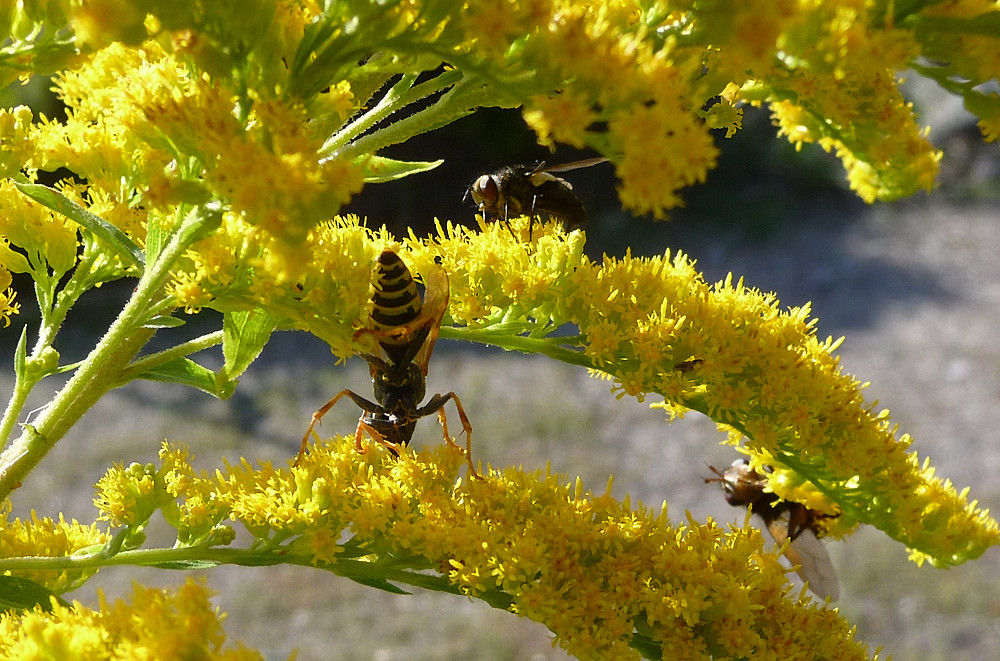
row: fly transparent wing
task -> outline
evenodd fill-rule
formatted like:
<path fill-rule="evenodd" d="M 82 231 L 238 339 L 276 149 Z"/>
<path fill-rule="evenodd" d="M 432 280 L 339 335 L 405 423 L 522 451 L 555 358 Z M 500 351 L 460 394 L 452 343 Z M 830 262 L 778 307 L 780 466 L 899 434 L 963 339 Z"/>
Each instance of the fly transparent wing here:
<path fill-rule="evenodd" d="M 596 158 L 585 159 L 550 167 L 546 167 L 543 161 L 532 174 L 540 172 L 564 172 L 592 166 L 608 161 L 607 157 L 594 157 Z"/>
<path fill-rule="evenodd" d="M 825 600 L 828 596 L 832 602 L 839 599 L 839 582 L 829 554 L 824 543 L 816 537 L 811 530 L 805 529 L 785 547 L 784 554 L 802 580 L 807 583 L 810 591 L 820 599 Z M 769 522 L 767 528 L 779 546 L 784 544 L 788 537 L 788 516 L 783 516 Z"/>

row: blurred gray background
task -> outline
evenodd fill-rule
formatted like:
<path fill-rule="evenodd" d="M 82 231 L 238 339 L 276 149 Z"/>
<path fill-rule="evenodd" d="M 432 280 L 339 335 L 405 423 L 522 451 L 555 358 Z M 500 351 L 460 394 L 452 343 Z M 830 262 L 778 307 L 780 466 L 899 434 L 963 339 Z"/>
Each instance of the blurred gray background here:
<path fill-rule="evenodd" d="M 660 254 L 667 248 L 689 252 L 711 283 L 731 272 L 764 291 L 775 291 L 784 306 L 812 302 L 820 337 L 846 335 L 840 354 L 846 370 L 871 383 L 868 391 L 915 440 L 912 448 L 993 512 L 1000 512 L 1000 332 L 1000 162 L 996 146 L 983 146 L 959 102 L 930 90 L 914 89 L 921 121 L 932 124 L 931 139 L 946 152 L 938 191 L 902 202 L 865 206 L 846 191 L 839 163 L 815 147 L 798 152 L 776 138 L 765 113 L 750 112 L 745 131 L 732 140 L 718 140 L 724 152 L 706 184 L 686 192 L 687 206 L 665 224 L 625 216 L 617 207 L 610 168 L 602 166 L 567 174 L 591 210 L 588 254 Z M 686 515 L 741 523 L 745 514 L 726 505 L 717 486 L 703 483 L 710 465 L 725 466 L 735 457 L 711 422 L 695 413 L 668 425 L 661 411 L 610 395 L 608 384 L 591 378 L 581 368 L 456 342 L 440 341 L 431 363 L 428 392 L 455 390 L 460 395 L 475 428 L 474 456 L 479 462 L 558 471 L 600 493 L 613 473 L 616 494 L 656 507 L 665 500 L 676 523 Z M 94 520 L 93 485 L 112 462 L 153 461 L 163 439 L 187 442 L 204 468 L 216 467 L 222 457 L 283 462 L 292 457 L 312 412 L 342 387 L 369 393 L 367 366 L 357 358 L 338 368 L 325 345 L 302 333 L 280 333 L 242 380 L 235 396 L 225 403 L 173 385 L 138 382 L 110 394 L 53 450 L 15 495 L 15 513 Z M 388 595 L 317 570 L 283 566 L 269 569 L 223 568 L 200 573 L 217 593 L 229 637 L 262 650 L 269 659 L 284 659 L 296 647 L 300 659 L 562 659 L 545 627 L 468 600 L 436 594 Z M 841 611 L 863 641 L 898 659 L 993 659 L 1000 644 L 1000 552 L 994 547 L 981 558 L 949 571 L 913 565 L 902 546 L 864 527 L 845 541 L 827 544 L 842 582 Z M 488 110 L 394 150 L 395 158 L 447 159 L 437 171 L 368 189 L 347 209 L 399 229 L 411 223 L 426 234 L 433 216 L 473 224 L 473 210 L 460 202 L 473 173 L 540 158 L 556 164 L 585 156 L 571 151 L 552 156 L 537 147 L 516 113 Z M 133 285 L 98 289 L 75 310 L 59 346 L 65 363 L 84 356 Z M 70 597 L 94 604 L 97 588 L 114 597 L 128 594 L 134 577 L 150 585 L 177 585 L 185 579 L 176 572 L 117 568 L 105 570 Z M 324 434 L 352 432 L 359 411 L 344 401 L 323 420 Z M 20 284 L 18 297 L 26 309 L 2 338 L 11 349 L 24 323 L 37 330 L 29 286 Z M 431 419 L 419 424 L 414 443 L 440 443 L 439 427 Z M 61 384 L 45 381 L 33 402 L 41 406 Z M 43 108 L 47 103 L 43 86 L 27 90 Z M 215 322 L 206 313 L 179 334 Z M 152 530 L 150 538 L 169 545 L 168 530 Z M 9 368 L 0 381 L 8 393 L 13 382 Z"/>

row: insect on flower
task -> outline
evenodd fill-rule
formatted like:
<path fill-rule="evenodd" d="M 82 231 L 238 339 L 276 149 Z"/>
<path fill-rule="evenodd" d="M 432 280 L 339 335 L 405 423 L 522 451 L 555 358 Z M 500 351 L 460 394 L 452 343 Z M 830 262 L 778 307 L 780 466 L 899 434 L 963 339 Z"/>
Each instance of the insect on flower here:
<path fill-rule="evenodd" d="M 819 513 L 799 503 L 780 500 L 776 494 L 765 490 L 767 483 L 766 477 L 752 469 L 745 459 L 737 459 L 724 473 L 710 466 L 718 478 L 706 478 L 706 482 L 721 482 L 727 502 L 733 506 L 751 507 L 754 514 L 760 516 L 774 540 L 780 546 L 790 540 L 784 551 L 785 557 L 791 562 L 800 578 L 808 584 L 811 591 L 821 599 L 828 597 L 835 602 L 839 596 L 839 585 L 829 554 L 817 535 L 819 529 L 818 520 L 838 516 Z"/>
<path fill-rule="evenodd" d="M 444 438 L 448 443 L 455 445 L 448 432 L 444 406 L 449 401 L 454 401 L 467 438 L 466 459 L 472 476 L 477 475 L 471 460 L 471 425 L 458 397 L 454 392 L 433 395 L 427 403 L 419 406 L 425 395 L 428 363 L 449 298 L 448 275 L 437 265 L 424 274 L 425 293 L 422 301 L 409 269 L 395 252 L 385 249 L 378 258 L 376 291 L 370 317 L 373 328 L 362 329 L 355 334 L 355 339 L 365 334 L 375 335 L 384 356 L 361 354 L 370 365 L 375 403 L 348 389 L 341 391 L 313 414 L 311 423 L 303 438 L 295 465 L 302 459 L 314 427 L 341 398 L 347 397 L 363 410 L 356 429 L 356 447 L 361 451 L 361 440 L 364 432 L 395 455 L 411 439 L 418 419 L 436 413 L 442 425 Z"/>
<path fill-rule="evenodd" d="M 504 167 L 492 173 L 480 176 L 469 186 L 463 198 L 465 202 L 470 196 L 486 220 L 501 220 L 509 225 L 509 217 L 521 214 L 529 215 L 529 240 L 536 215 L 542 215 L 559 219 L 568 232 L 586 223 L 588 216 L 583 204 L 567 181 L 552 174 L 591 166 L 607 161 L 603 156 L 550 167 L 545 167 L 545 162 Z"/>

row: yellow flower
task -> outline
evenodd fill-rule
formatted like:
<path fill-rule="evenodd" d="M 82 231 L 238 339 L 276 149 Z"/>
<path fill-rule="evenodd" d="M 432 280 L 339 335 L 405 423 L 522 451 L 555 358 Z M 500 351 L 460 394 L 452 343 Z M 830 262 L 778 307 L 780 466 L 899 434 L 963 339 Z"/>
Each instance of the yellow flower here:
<path fill-rule="evenodd" d="M 20 313 L 20 303 L 15 301 L 16 293 L 12 288 L 8 287 L 0 292 L 0 318 L 3 322 L 5 328 L 10 325 L 10 316 Z M 11 281 L 10 273 L 0 269 L 0 280 L 4 280 Z"/>
<path fill-rule="evenodd" d="M 620 112 L 609 122 L 609 131 L 616 147 L 624 154 L 615 169 L 622 183 L 619 192 L 623 204 L 637 213 L 651 213 L 660 218 L 666 210 L 681 204 L 678 189 L 703 180 L 715 161 L 717 152 L 707 131 L 692 117 L 679 107 L 660 103 L 653 106 Z"/>
<path fill-rule="evenodd" d="M 87 181 L 89 186 L 101 189 L 120 201 L 124 183 L 126 193 L 139 188 L 170 165 L 171 155 L 146 139 L 151 131 L 140 121 L 141 113 L 135 98 L 152 88 L 151 94 L 168 97 L 184 89 L 183 74 L 176 63 L 163 56 L 159 48 L 151 44 L 140 50 L 113 44 L 91 56 L 85 64 L 75 69 L 64 71 L 56 79 L 56 91 L 68 107 L 65 123 L 47 119 L 38 125 L 33 136 L 36 147 L 34 167 L 51 171 L 65 167 Z"/>
<path fill-rule="evenodd" d="M 98 482 L 99 497 L 95 499 L 94 504 L 101 513 L 99 520 L 110 521 L 114 526 L 143 525 L 156 510 L 170 502 L 170 497 L 166 490 L 162 475 L 150 464 L 142 465 L 134 462 L 127 467 L 120 463 L 112 467 Z"/>
<path fill-rule="evenodd" d="M 335 158 L 321 159 L 318 154 L 328 136 L 314 134 L 303 107 L 294 101 L 269 98 L 258 98 L 245 118 L 239 114 L 245 102 L 227 82 L 199 75 L 154 41 L 136 49 L 113 43 L 92 56 L 86 66 L 61 74 L 56 88 L 68 107 L 66 123 L 43 122 L 32 137 L 42 158 L 36 157 L 35 166 L 51 170 L 64 166 L 88 181 L 89 186 L 114 194 L 116 202 L 127 202 L 135 192 L 156 181 L 154 200 L 167 212 L 167 205 L 187 201 L 194 194 L 214 193 L 251 224 L 289 242 L 301 241 L 310 228 L 328 217 L 361 188 L 361 166 Z M 338 86 L 340 99 L 350 97 L 343 86 Z M 345 113 L 343 100 L 338 102 L 339 112 Z M 127 197 L 121 198 L 123 180 Z"/>
<path fill-rule="evenodd" d="M 222 615 L 210 604 L 208 592 L 200 583 L 190 580 L 176 590 L 166 590 L 135 585 L 131 601 L 117 600 L 110 604 L 101 593 L 99 610 L 93 611 L 77 601 L 67 607 L 54 602 L 49 613 L 38 609 L 20 613 L 7 611 L 0 615 L 0 657 L 12 659 L 163 659 L 194 658 L 227 661 L 249 661 L 263 658 L 260 654 L 242 646 L 228 647 L 221 625 Z"/>
<path fill-rule="evenodd" d="M 9 522 L 9 503 L 5 503 L 0 509 L 0 555 L 5 558 L 41 556 L 46 557 L 65 557 L 87 548 L 104 544 L 109 538 L 106 532 L 100 531 L 95 524 L 87 526 L 74 521 L 68 522 L 60 515 L 57 521 L 47 517 L 40 518 L 32 511 L 30 520 L 15 519 Z M 61 593 L 76 587 L 96 572 L 96 568 L 75 568 L 60 570 L 18 570 L 15 575 L 38 582 L 55 593 Z"/>
<path fill-rule="evenodd" d="M 31 130 L 32 114 L 30 109 L 24 105 L 11 109 L 0 109 L 0 172 L 5 176 L 13 175 L 29 165 L 34 155 L 34 145 L 31 139 Z"/>
<path fill-rule="evenodd" d="M 474 48 L 500 57 L 510 46 L 511 41 L 529 31 L 532 27 L 517 3 L 507 2 L 491 2 L 487 3 L 471 3 L 459 14 L 465 33 L 474 39 Z M 540 2 L 537 6 L 540 11 L 544 9 Z"/>
<path fill-rule="evenodd" d="M 24 195 L 13 186 L 11 179 L 0 181 L 0 235 L 4 240 L 5 248 L 0 255 L 0 262 L 8 271 L 38 273 L 42 282 L 48 279 L 48 268 L 59 274 L 67 273 L 77 262 L 77 225 Z M 10 250 L 11 245 L 17 248 L 17 252 Z"/>
<path fill-rule="evenodd" d="M 854 640 L 848 623 L 806 599 L 792 600 L 785 570 L 754 528 L 723 531 L 712 522 L 675 527 L 666 516 L 583 488 L 558 476 L 507 469 L 469 480 L 455 480 L 464 460 L 462 449 L 443 443 L 428 451 L 403 450 L 397 459 L 373 443 L 359 455 L 350 436 L 315 445 L 295 469 L 229 465 L 212 478 L 217 499 L 260 540 L 289 540 L 273 552 L 350 575 L 349 565 L 337 565 L 345 551 L 364 554 L 367 580 L 376 581 L 383 566 L 399 579 L 408 561 L 425 577 L 442 576 L 474 598 L 501 590 L 511 598 L 510 610 L 549 626 L 561 647 L 579 658 L 637 657 L 630 645 L 636 635 L 685 656 L 709 648 L 728 655 L 770 655 L 792 658 L 810 657 L 825 649 L 841 649 L 844 658 L 869 658 L 864 646 Z M 190 472 L 181 465 L 191 460 L 182 450 L 167 447 L 162 454 L 176 471 Z M 800 635 L 791 638 L 779 633 L 794 623 Z"/>
<path fill-rule="evenodd" d="M 554 150 L 556 141 L 579 148 L 585 147 L 584 137 L 588 129 L 598 118 L 598 114 L 588 107 L 585 101 L 576 97 L 572 92 L 567 92 L 554 97 L 534 97 L 523 113 L 525 121 L 538 135 L 539 143 L 545 145 Z"/>

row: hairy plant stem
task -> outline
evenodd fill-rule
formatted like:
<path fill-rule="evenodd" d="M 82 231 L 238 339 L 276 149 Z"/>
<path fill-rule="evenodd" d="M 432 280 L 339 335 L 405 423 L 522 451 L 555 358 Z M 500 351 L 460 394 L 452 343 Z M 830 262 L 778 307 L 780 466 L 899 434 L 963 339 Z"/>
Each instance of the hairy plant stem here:
<path fill-rule="evenodd" d="M 24 431 L 0 456 L 0 499 L 6 498 L 78 419 L 110 389 L 121 385 L 120 375 L 154 334 L 156 329 L 144 328 L 151 311 L 160 307 L 164 287 L 174 263 L 192 243 L 202 236 L 205 229 L 217 216 L 216 212 L 199 208 L 188 215 L 154 262 L 143 275 L 130 299 L 104 336 L 81 364 L 73 376 L 45 408 L 32 425 L 23 425 Z"/>
<path fill-rule="evenodd" d="M 534 337 L 523 333 L 537 330 L 539 326 L 515 322 L 502 322 L 485 328 L 451 327 L 443 326 L 440 330 L 440 337 L 450 339 L 478 342 L 528 354 L 533 353 L 541 354 L 566 363 L 590 368 L 594 368 L 594 364 L 582 350 L 571 348 L 580 339 L 576 336 L 558 337 Z"/>

